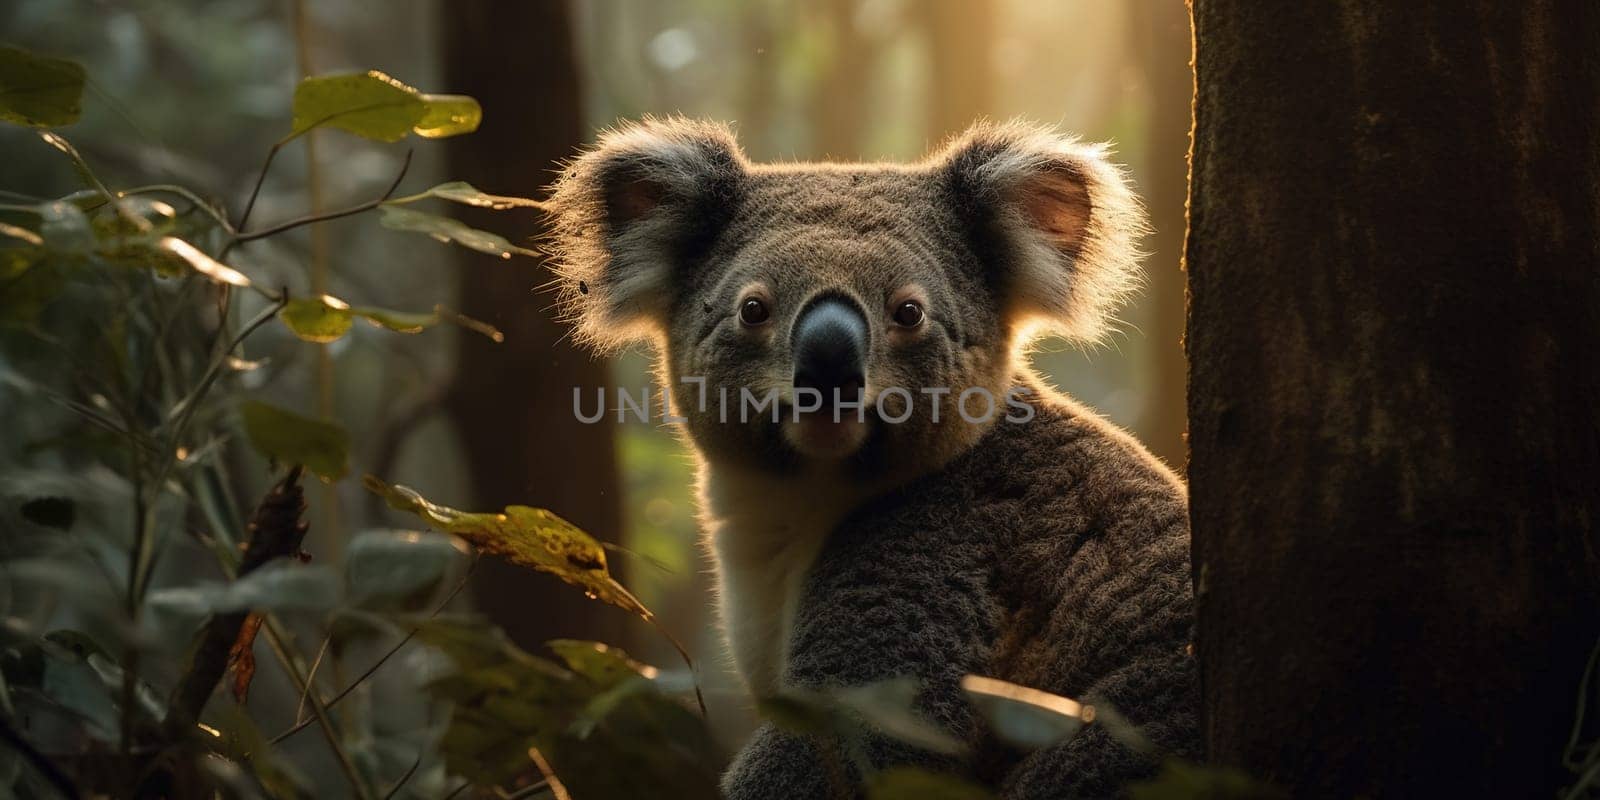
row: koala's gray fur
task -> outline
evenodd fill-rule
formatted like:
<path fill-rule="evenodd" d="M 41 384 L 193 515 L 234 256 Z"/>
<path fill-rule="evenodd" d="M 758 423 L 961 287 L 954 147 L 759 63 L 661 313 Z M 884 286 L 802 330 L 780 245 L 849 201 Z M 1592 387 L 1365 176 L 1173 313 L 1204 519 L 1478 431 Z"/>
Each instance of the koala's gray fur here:
<path fill-rule="evenodd" d="M 603 349 L 647 338 L 659 349 L 661 378 L 679 389 L 688 437 L 701 457 L 702 516 L 720 584 L 719 605 L 735 664 L 757 695 L 794 687 L 840 687 L 911 675 L 925 682 L 917 704 L 950 732 L 975 745 L 974 757 L 949 762 L 882 738 L 866 747 L 873 767 L 926 763 L 966 772 L 1016 797 L 1105 797 L 1154 767 L 1092 725 L 1064 744 L 1023 756 L 995 743 L 963 698 L 958 680 L 971 672 L 1112 705 L 1168 752 L 1194 757 L 1198 746 L 1185 488 L 1131 437 L 1034 380 L 1018 353 L 1041 327 L 1092 340 L 1133 285 L 1142 213 L 1102 150 L 1028 125 L 979 125 L 922 163 L 908 165 L 750 164 L 723 126 L 683 120 L 649 120 L 613 131 L 567 166 L 551 198 L 562 303 L 586 340 Z M 868 317 L 870 345 L 865 364 L 868 404 L 888 387 L 953 387 L 935 402 L 919 396 L 905 424 L 886 424 L 880 414 L 830 427 L 794 416 L 789 331 L 805 303 L 825 294 L 848 299 Z M 810 742 L 767 726 L 744 748 L 723 782 L 730 798 L 822 797 L 828 794 L 827 771 Z M 725 419 L 719 397 L 700 408 L 684 377 L 703 377 L 708 386 L 781 390 L 785 421 Z M 960 421 L 954 395 L 967 387 L 1028 390 L 1036 413 L 1028 422 Z M 771 310 L 765 323 L 741 324 L 737 311 L 753 297 Z M 893 322 L 893 309 L 909 300 L 926 309 L 921 325 Z"/>

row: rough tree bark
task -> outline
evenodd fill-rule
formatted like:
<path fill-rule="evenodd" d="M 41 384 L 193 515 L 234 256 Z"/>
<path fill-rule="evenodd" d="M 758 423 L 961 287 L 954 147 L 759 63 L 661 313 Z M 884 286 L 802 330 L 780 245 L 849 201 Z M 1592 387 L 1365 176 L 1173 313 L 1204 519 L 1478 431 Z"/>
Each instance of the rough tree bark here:
<path fill-rule="evenodd" d="M 1198 106 L 1188 241 L 1192 516 L 1206 733 L 1212 757 L 1314 797 L 1549 797 L 1562 780 L 1558 764 L 1585 659 L 1600 630 L 1595 524 L 1600 517 L 1600 268 L 1600 6 L 1584 1 L 1257 4 L 1243 0 L 1196 0 Z"/>
<path fill-rule="evenodd" d="M 498 345 L 478 336 L 461 335 L 448 407 L 464 445 L 478 506 L 486 509 L 516 503 L 547 507 L 603 539 L 616 541 L 622 529 L 611 427 L 579 423 L 572 412 L 572 388 L 605 385 L 607 366 L 574 349 L 548 309 L 550 296 L 535 290 L 553 277 L 546 266 L 465 253 L 458 283 L 462 312 L 500 327 L 506 338 Z M 474 95 L 485 109 L 483 125 L 473 136 L 448 140 L 449 174 L 490 192 L 537 196 L 551 180 L 557 159 L 571 157 L 583 139 L 580 91 L 569 10 L 565 2 L 497 0 L 453 5 L 440 15 L 446 83 L 451 91 Z M 616 641 L 622 625 L 621 613 L 604 607 L 554 579 L 487 560 L 479 566 L 473 584 L 478 607 L 522 645 L 530 648 L 559 636 Z M 522 217 L 462 207 L 457 214 L 466 223 L 503 232 L 519 244 L 541 233 L 541 221 L 533 214 Z"/>

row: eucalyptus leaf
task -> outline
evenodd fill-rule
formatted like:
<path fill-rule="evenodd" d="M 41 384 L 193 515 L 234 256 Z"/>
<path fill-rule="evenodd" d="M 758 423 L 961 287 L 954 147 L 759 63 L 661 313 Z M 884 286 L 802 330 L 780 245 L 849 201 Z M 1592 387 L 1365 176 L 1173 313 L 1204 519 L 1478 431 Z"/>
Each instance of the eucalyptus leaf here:
<path fill-rule="evenodd" d="M 340 600 L 340 582 L 332 567 L 318 564 L 308 565 L 286 558 L 270 562 L 231 583 L 190 584 L 150 591 L 145 602 L 154 609 L 185 616 L 203 616 L 212 614 L 250 611 L 323 610 L 337 606 Z"/>
<path fill-rule="evenodd" d="M 494 210 L 506 210 L 519 207 L 536 208 L 543 208 L 545 203 L 528 198 L 488 194 L 463 181 L 453 181 L 438 185 L 418 194 L 386 201 L 387 206 L 405 204 L 429 198 L 441 199 L 476 207 L 487 208 Z"/>
<path fill-rule="evenodd" d="M 334 424 L 310 418 L 258 401 L 248 401 L 241 404 L 240 409 L 248 439 L 257 451 L 277 462 L 284 464 L 300 464 L 326 481 L 332 482 L 341 479 L 348 471 L 348 436 L 344 429 Z"/>
<path fill-rule="evenodd" d="M 467 552 L 467 548 L 453 537 L 436 533 L 392 530 L 370 530 L 359 533 L 350 541 L 345 554 L 347 580 L 353 599 L 359 602 L 380 598 L 403 597 L 436 587 Z"/>
<path fill-rule="evenodd" d="M 654 615 L 609 573 L 604 547 L 590 535 L 548 510 L 517 505 L 509 506 L 499 513 L 472 513 L 432 503 L 410 487 L 389 485 L 373 475 L 365 475 L 362 483 L 370 491 L 384 498 L 390 508 L 415 514 L 437 530 L 456 534 L 483 551 L 517 565 L 552 574 L 581 589 L 589 596 L 622 608 L 648 620 Z"/>
<path fill-rule="evenodd" d="M 81 99 L 86 78 L 85 69 L 76 62 L 36 55 L 16 47 L 0 46 L 0 120 L 33 127 L 53 127 L 74 123 L 81 117 Z"/>
<path fill-rule="evenodd" d="M 386 227 L 396 230 L 423 233 L 443 243 L 455 243 L 473 250 L 509 260 L 513 254 L 535 257 L 539 255 L 536 251 L 516 246 L 499 235 L 472 228 L 455 219 L 416 211 L 411 209 L 392 205 L 380 206 L 380 221 Z"/>
<path fill-rule="evenodd" d="M 95 245 L 94 231 L 88 215 L 75 205 L 64 201 L 53 201 L 39 206 L 40 222 L 40 234 L 46 247 L 55 253 L 82 254 L 89 252 Z"/>
<path fill-rule="evenodd" d="M 196 271 L 216 282 L 242 287 L 251 286 L 249 278 L 236 270 L 210 257 L 188 242 L 175 237 L 167 236 L 160 239 L 157 244 L 160 249 L 176 257 Z"/>
<path fill-rule="evenodd" d="M 30 245 L 39 246 L 44 244 L 44 240 L 38 233 L 16 225 L 0 222 L 0 235 L 21 241 Z"/>
<path fill-rule="evenodd" d="M 1094 719 L 1094 708 L 1058 695 L 992 678 L 969 675 L 962 680 L 962 687 L 971 702 L 987 720 L 997 736 L 1016 746 L 1026 749 L 1044 748 L 1065 740 L 1077 733 L 1086 722 Z"/>
<path fill-rule="evenodd" d="M 354 307 L 335 297 L 323 295 L 318 297 L 298 298 L 289 301 L 279 313 L 280 320 L 298 337 L 309 342 L 326 343 L 338 340 L 349 332 L 355 318 L 364 319 L 375 326 L 402 333 L 418 333 L 439 323 L 442 319 L 437 309 L 431 312 L 404 312 L 372 307 Z"/>
<path fill-rule="evenodd" d="M 279 312 L 278 316 L 288 329 L 302 340 L 318 343 L 329 343 L 342 338 L 352 327 L 353 321 L 349 306 L 342 303 L 330 303 L 323 297 L 307 297 L 290 299 Z"/>
<path fill-rule="evenodd" d="M 474 132 L 481 125 L 482 111 L 478 102 L 470 96 L 456 95 L 422 94 L 421 98 L 425 107 L 423 117 L 414 125 L 414 130 L 418 135 L 429 138 L 442 138 Z"/>
<path fill-rule="evenodd" d="M 333 127 L 370 139 L 388 142 L 398 141 L 408 135 L 427 112 L 427 105 L 416 90 L 381 72 L 373 70 L 366 73 L 309 77 L 299 83 L 294 93 L 292 129 L 285 142 L 318 127 Z"/>
<path fill-rule="evenodd" d="M 437 311 L 429 312 L 404 312 L 372 307 L 354 307 L 350 309 L 352 315 L 359 317 L 376 326 L 400 333 L 418 333 L 439 323 L 440 317 Z"/>

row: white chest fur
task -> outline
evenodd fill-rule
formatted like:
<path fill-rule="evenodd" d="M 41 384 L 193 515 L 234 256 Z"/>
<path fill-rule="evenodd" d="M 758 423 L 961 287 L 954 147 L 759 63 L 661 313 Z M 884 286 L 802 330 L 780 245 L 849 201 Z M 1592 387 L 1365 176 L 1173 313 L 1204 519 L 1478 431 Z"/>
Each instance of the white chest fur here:
<path fill-rule="evenodd" d="M 701 476 L 702 526 L 716 567 L 718 612 L 735 666 L 751 691 L 758 696 L 779 691 L 787 662 L 794 619 L 807 574 L 831 531 L 846 514 L 871 493 L 867 487 L 841 482 L 829 476 L 812 475 L 778 478 L 705 466 Z"/>

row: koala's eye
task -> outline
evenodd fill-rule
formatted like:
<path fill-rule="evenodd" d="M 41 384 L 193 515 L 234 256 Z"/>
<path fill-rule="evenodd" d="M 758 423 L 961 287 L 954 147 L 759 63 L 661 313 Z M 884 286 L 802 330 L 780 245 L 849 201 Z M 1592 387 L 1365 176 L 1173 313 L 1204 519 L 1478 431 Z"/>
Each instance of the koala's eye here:
<path fill-rule="evenodd" d="M 911 328 L 921 324 L 924 318 L 924 312 L 922 306 L 914 301 L 906 301 L 896 308 L 892 316 L 895 323 L 903 327 Z"/>
<path fill-rule="evenodd" d="M 766 304 L 758 298 L 752 297 L 747 299 L 742 303 L 739 314 L 740 320 L 744 325 L 754 327 L 765 323 L 769 320 L 770 314 Z"/>

